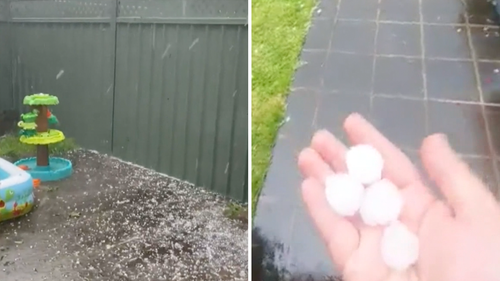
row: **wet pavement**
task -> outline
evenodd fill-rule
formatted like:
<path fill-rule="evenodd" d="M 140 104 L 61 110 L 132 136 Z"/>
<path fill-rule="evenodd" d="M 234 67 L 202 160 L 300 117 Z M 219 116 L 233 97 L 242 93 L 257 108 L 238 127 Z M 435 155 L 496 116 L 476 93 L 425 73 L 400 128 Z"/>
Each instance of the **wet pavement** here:
<path fill-rule="evenodd" d="M 500 140 L 500 32 L 497 24 L 498 18 L 491 3 L 484 0 L 472 0 L 464 2 L 456 0 L 321 0 L 315 12 L 301 55 L 301 65 L 296 72 L 288 102 L 286 121 L 279 131 L 271 163 L 258 204 L 254 224 L 254 232 L 264 250 L 264 280 L 332 280 L 338 273 L 333 266 L 300 200 L 301 179 L 295 162 L 299 151 L 308 144 L 314 131 L 326 128 L 345 141 L 345 136 L 341 129 L 343 119 L 351 112 L 359 112 L 369 119 L 387 136 L 407 153 L 417 166 L 421 167 L 417 155 L 421 140 L 427 135 L 437 132 L 446 133 L 452 145 L 491 188 L 495 194 L 499 194 Z"/>
<path fill-rule="evenodd" d="M 0 223 L 0 280 L 18 281 L 39 280 L 155 280 L 248 280 L 247 226 L 237 221 L 226 218 L 223 213 L 227 203 L 219 197 L 185 183 L 137 166 L 132 165 L 104 155 L 80 149 L 67 157 L 73 161 L 75 171 L 71 179 L 44 185 L 36 192 L 37 202 L 34 211 L 28 215 L 16 220 Z"/>

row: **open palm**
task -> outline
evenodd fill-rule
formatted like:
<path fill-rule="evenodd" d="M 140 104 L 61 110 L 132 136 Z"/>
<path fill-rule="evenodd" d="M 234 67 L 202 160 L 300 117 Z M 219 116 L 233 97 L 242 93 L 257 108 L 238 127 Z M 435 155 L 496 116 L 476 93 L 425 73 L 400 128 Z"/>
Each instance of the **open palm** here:
<path fill-rule="evenodd" d="M 500 208 L 493 197 L 482 182 L 476 177 L 449 146 L 444 136 L 434 135 L 425 139 L 420 152 L 423 164 L 429 176 L 436 184 L 446 200 L 438 200 L 423 183 L 417 170 L 408 158 L 360 115 L 353 114 L 345 120 L 344 128 L 352 145 L 361 144 L 369 144 L 379 150 L 385 161 L 383 176 L 396 184 L 400 189 L 405 201 L 400 220 L 420 238 L 420 254 L 417 264 L 405 272 L 393 272 L 383 263 L 380 252 L 382 228 L 363 225 L 358 219 L 346 219 L 335 214 L 326 201 L 323 183 L 326 177 L 334 173 L 346 171 L 345 160 L 346 147 L 332 135 L 325 131 L 320 131 L 315 134 L 310 146 L 302 151 L 299 157 L 299 167 L 305 178 L 302 185 L 302 195 L 307 209 L 323 239 L 335 265 L 341 270 L 344 281 L 422 280 L 420 281 L 500 280 Z"/>

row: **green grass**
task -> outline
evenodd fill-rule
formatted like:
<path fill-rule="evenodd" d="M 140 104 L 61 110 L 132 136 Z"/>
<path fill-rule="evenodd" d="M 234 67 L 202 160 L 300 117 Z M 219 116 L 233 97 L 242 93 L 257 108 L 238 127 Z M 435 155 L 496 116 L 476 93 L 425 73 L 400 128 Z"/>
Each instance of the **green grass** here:
<path fill-rule="evenodd" d="M 242 205 L 238 203 L 233 202 L 229 202 L 224 210 L 224 215 L 229 218 L 235 220 L 237 220 L 245 224 L 249 223 L 248 222 L 248 208 L 246 205 Z"/>
<path fill-rule="evenodd" d="M 252 205 L 255 207 L 270 160 L 271 152 L 279 125 L 282 121 L 284 112 L 285 100 L 288 93 L 295 69 L 298 64 L 298 57 L 311 20 L 312 13 L 316 0 L 252 0 Z"/>
<path fill-rule="evenodd" d="M 14 135 L 8 135 L 6 136 L 0 137 L 0 157 L 5 158 L 10 161 L 16 161 L 24 157 L 30 157 L 36 155 L 36 146 L 32 145 L 27 145 L 20 142 L 18 137 Z M 49 146 L 51 155 L 58 155 L 78 148 L 74 140 L 69 137 L 62 142 Z"/>

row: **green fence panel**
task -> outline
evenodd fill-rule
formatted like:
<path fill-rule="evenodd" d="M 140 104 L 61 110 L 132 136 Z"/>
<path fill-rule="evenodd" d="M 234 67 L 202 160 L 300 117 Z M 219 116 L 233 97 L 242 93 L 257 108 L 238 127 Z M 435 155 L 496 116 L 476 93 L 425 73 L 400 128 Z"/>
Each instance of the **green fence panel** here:
<path fill-rule="evenodd" d="M 114 62 L 113 51 L 114 32 L 111 27 L 111 10 L 106 5 L 110 5 L 113 1 L 64 1 L 16 1 L 11 3 L 11 18 L 12 45 L 14 93 L 17 97 L 16 104 L 20 106 L 24 96 L 40 92 L 53 94 L 59 97 L 61 105 L 53 109 L 61 121 L 61 127 L 67 136 L 77 139 L 78 143 L 84 147 L 107 153 L 111 152 L 113 93 Z M 94 7 L 105 7 L 100 9 Z"/>
<path fill-rule="evenodd" d="M 112 153 L 118 157 L 156 170 L 241 201 L 247 201 L 248 121 L 248 55 L 247 0 L 38 0 L 22 1 L 12 0 L 9 12 L 9 28 L 4 31 L 6 24 L 0 22 L 0 32 L 15 34 L 7 45 L 10 58 L 0 53 L 0 71 L 11 72 L 10 103 L 20 108 L 22 99 L 25 95 L 37 92 L 46 92 L 59 96 L 62 104 L 54 109 L 62 123 L 62 130 L 84 147 Z M 7 96 L 1 95 L 0 102 L 8 103 Z"/>
<path fill-rule="evenodd" d="M 10 52 L 10 42 L 8 19 L 8 11 L 9 11 L 7 2 L 0 2 L 0 111 L 8 109 L 12 109 L 14 106 L 14 100 L 12 90 L 12 72 L 10 60 L 11 59 Z"/>
<path fill-rule="evenodd" d="M 245 200 L 248 188 L 246 184 L 248 125 L 248 30 L 241 10 L 247 7 L 247 1 L 129 1 L 120 1 L 118 21 L 117 54 L 113 151 L 119 157 L 193 183 L 240 200 Z M 220 3 L 230 3 L 227 7 Z M 240 3 L 240 7 L 233 4 Z"/>

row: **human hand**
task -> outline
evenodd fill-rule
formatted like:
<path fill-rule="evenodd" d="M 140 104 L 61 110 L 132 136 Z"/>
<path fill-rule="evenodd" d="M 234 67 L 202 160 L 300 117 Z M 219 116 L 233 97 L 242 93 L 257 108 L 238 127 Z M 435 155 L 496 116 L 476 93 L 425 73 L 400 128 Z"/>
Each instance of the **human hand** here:
<path fill-rule="evenodd" d="M 342 274 L 344 281 L 385 281 L 389 280 L 452 281 L 470 280 L 487 281 L 500 280 L 500 208 L 494 197 L 483 183 L 470 170 L 451 148 L 443 135 L 431 135 L 424 140 L 420 151 L 420 155 L 426 171 L 439 188 L 444 200 L 437 199 L 428 187 L 424 186 L 418 171 L 408 158 L 360 115 L 352 114 L 345 120 L 344 128 L 352 145 L 361 144 L 370 144 L 382 154 L 385 162 L 383 176 L 398 186 L 405 201 L 399 220 L 419 237 L 420 245 L 420 253 L 417 263 L 405 272 L 393 272 L 382 262 L 380 246 L 383 228 L 363 225 L 358 218 L 344 218 L 334 213 L 327 202 L 324 191 L 324 179 L 335 172 L 346 172 L 345 153 L 347 148 L 331 134 L 325 131 L 318 131 L 313 138 L 310 146 L 301 152 L 298 162 L 301 171 L 305 178 L 302 184 L 302 196 L 307 209 L 326 245 L 333 261 Z"/>

